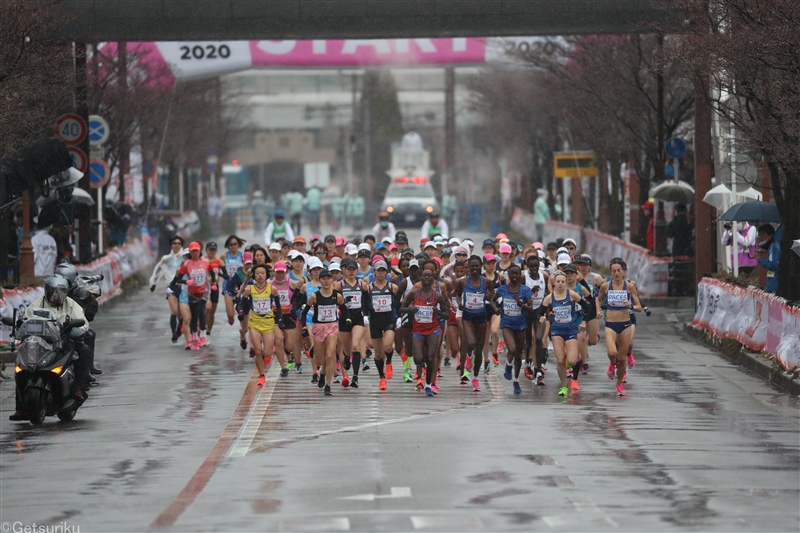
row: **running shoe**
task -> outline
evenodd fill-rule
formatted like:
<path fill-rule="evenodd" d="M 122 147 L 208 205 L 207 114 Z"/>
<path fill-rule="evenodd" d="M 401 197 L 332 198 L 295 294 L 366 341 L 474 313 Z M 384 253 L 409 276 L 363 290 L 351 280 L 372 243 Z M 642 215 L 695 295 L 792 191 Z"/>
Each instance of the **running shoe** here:
<path fill-rule="evenodd" d="M 254 358 L 255 356 L 255 352 L 254 348 L 251 347 L 249 350 L 249 356 L 250 358 Z"/>
<path fill-rule="evenodd" d="M 325 385 L 324 388 L 324 395 L 327 396 L 332 396 L 332 394 L 331 389 L 329 385 Z"/>
<path fill-rule="evenodd" d="M 365 354 L 366 358 L 372 357 L 374 352 L 373 351 L 372 347 L 367 347 L 365 350 Z"/>
<path fill-rule="evenodd" d="M 270 365 L 272 361 L 272 357 L 271 356 L 269 357 L 265 357 L 264 359 L 266 367 Z"/>
<path fill-rule="evenodd" d="M 543 360 L 543 365 L 547 363 L 549 355 L 549 349 L 545 348 L 544 347 Z"/>
<path fill-rule="evenodd" d="M 524 374 L 527 379 L 532 380 L 534 379 L 534 375 L 533 370 L 529 367 L 531 366 L 526 365 L 524 368 Z"/>
<path fill-rule="evenodd" d="M 461 377 L 460 382 L 462 385 L 467 384 L 470 380 L 470 376 L 469 372 L 465 371 L 464 371 Z"/>
<path fill-rule="evenodd" d="M 623 375 L 623 378 L 622 383 L 627 383 L 627 373 L 626 371 Z"/>
<path fill-rule="evenodd" d="M 199 339 L 199 342 L 200 346 L 209 346 L 210 344 L 210 343 L 205 336 L 201 336 Z"/>
<path fill-rule="evenodd" d="M 363 359 L 362 362 L 362 371 L 366 371 L 370 369 L 366 359 Z"/>
<path fill-rule="evenodd" d="M 173 332 L 172 339 L 172 343 L 175 344 L 176 344 L 180 335 L 178 334 L 174 334 Z"/>
<path fill-rule="evenodd" d="M 433 384 L 431 386 L 431 390 L 432 390 L 434 395 L 438 395 L 438 389 L 437 385 Z"/>
<path fill-rule="evenodd" d="M 589 374 L 590 372 L 588 363 L 583 363 L 583 366 L 581 372 L 583 374 Z"/>
<path fill-rule="evenodd" d="M 354 376 L 352 381 L 350 383 L 350 388 L 358 388 L 359 386 L 358 381 L 358 377 L 356 376 Z"/>
<path fill-rule="evenodd" d="M 348 377 L 346 375 L 341 381 L 341 385 L 345 388 L 346 388 L 350 385 L 350 381 Z"/>
<path fill-rule="evenodd" d="M 559 389 L 558 396 L 562 396 L 563 397 L 567 396 L 568 392 L 568 388 L 565 386 L 564 386 Z"/>
<path fill-rule="evenodd" d="M 190 341 L 186 343 L 185 350 L 190 350 L 192 349 L 192 345 L 191 341 Z"/>
<path fill-rule="evenodd" d="M 450 358 L 447 358 L 447 356 L 444 360 L 444 366 L 451 366 L 451 362 Z"/>
<path fill-rule="evenodd" d="M 521 394 L 522 392 L 521 386 L 520 386 L 519 382 L 515 381 L 513 384 L 514 392 L 514 394 Z"/>
<path fill-rule="evenodd" d="M 409 358 L 406 353 L 405 348 L 403 348 L 400 354 L 401 360 L 405 363 Z"/>
<path fill-rule="evenodd" d="M 636 362 L 631 352 L 630 354 L 627 354 L 627 360 L 628 368 L 632 369 L 636 366 Z"/>
<path fill-rule="evenodd" d="M 345 370 L 350 370 L 351 368 L 352 361 L 351 360 L 351 356 L 349 355 L 345 355 L 343 359 L 344 359 L 344 362 L 343 362 Z"/>
<path fill-rule="evenodd" d="M 335 383 L 339 383 L 341 382 L 341 378 L 339 374 L 337 373 L 334 374 L 333 382 Z"/>
<path fill-rule="evenodd" d="M 580 388 L 579 384 L 577 380 L 573 380 L 570 385 L 570 387 L 574 393 L 580 390 Z"/>
<path fill-rule="evenodd" d="M 317 373 L 315 372 L 312 376 L 311 383 L 314 384 L 318 383 L 319 381 L 319 377 Z"/>
<path fill-rule="evenodd" d="M 418 378 L 416 383 L 416 387 L 418 390 L 422 390 L 424 387 L 425 386 L 422 380 Z"/>
<path fill-rule="evenodd" d="M 296 374 L 302 374 L 302 365 L 299 365 L 295 366 L 294 370 Z"/>
<path fill-rule="evenodd" d="M 440 369 L 438 370 L 437 371 L 437 375 L 436 377 L 438 378 L 442 377 L 442 374 Z"/>
<path fill-rule="evenodd" d="M 545 384 L 543 374 L 540 372 L 538 372 L 536 381 L 537 386 L 544 386 Z"/>
<path fill-rule="evenodd" d="M 512 379 L 512 375 L 513 365 L 512 365 L 507 362 L 505 365 L 504 376 L 505 380 L 510 380 Z"/>
<path fill-rule="evenodd" d="M 467 357 L 465 365 L 467 371 L 472 371 L 473 365 L 473 357 Z"/>
<path fill-rule="evenodd" d="M 258 380 L 257 385 L 258 387 L 262 387 L 265 385 L 265 381 L 266 381 L 265 375 L 261 375 Z"/>
<path fill-rule="evenodd" d="M 386 363 L 385 368 L 385 373 L 386 379 L 392 379 L 393 375 L 394 376 L 392 363 Z"/>
<path fill-rule="evenodd" d="M 426 386 L 425 389 L 425 393 L 427 397 L 433 397 L 434 395 L 434 393 L 431 387 L 432 386 Z"/>
<path fill-rule="evenodd" d="M 403 367 L 405 371 L 408 371 L 410 369 L 411 363 L 411 358 L 406 357 L 405 359 L 402 359 L 403 363 Z"/>
<path fill-rule="evenodd" d="M 336 365 L 336 371 L 339 372 L 341 371 L 341 365 L 340 361 L 337 360 Z"/>
<path fill-rule="evenodd" d="M 484 372 L 486 375 L 490 374 L 490 369 L 491 371 L 490 365 L 491 363 L 487 361 L 484 365 Z"/>
<path fill-rule="evenodd" d="M 616 366 L 615 364 L 610 362 L 606 373 L 608 379 L 612 380 L 615 378 Z"/>
<path fill-rule="evenodd" d="M 621 384 L 617 384 L 616 387 L 617 392 L 618 396 L 626 396 L 626 392 L 624 386 Z"/>
<path fill-rule="evenodd" d="M 294 370 L 295 367 L 294 362 L 290 362 L 286 364 L 286 369 L 290 371 L 293 370 Z"/>
<path fill-rule="evenodd" d="M 386 382 L 386 378 L 380 378 L 379 383 L 379 389 L 382 390 L 386 390 L 387 388 Z"/>
<path fill-rule="evenodd" d="M 199 351 L 201 347 L 199 342 L 200 341 L 196 339 L 192 341 L 192 344 L 191 349 L 195 351 Z"/>
<path fill-rule="evenodd" d="M 247 339 L 245 338 L 240 338 L 240 346 L 242 350 L 248 349 L 247 348 Z"/>
<path fill-rule="evenodd" d="M 504 340 L 500 340 L 498 344 L 497 353 L 505 352 L 505 344 Z"/>
<path fill-rule="evenodd" d="M 461 363 L 459 362 L 456 366 L 456 371 L 461 372 L 463 369 Z"/>
<path fill-rule="evenodd" d="M 500 362 L 499 356 L 497 352 L 493 352 L 492 355 L 492 360 L 495 366 L 499 366 Z"/>
<path fill-rule="evenodd" d="M 283 368 L 281 371 L 280 376 L 283 377 L 288 377 L 289 373 L 289 372 L 288 368 Z"/>
<path fill-rule="evenodd" d="M 326 386 L 325 381 L 325 374 L 320 373 L 319 375 L 318 388 L 322 388 Z"/>
<path fill-rule="evenodd" d="M 475 377 L 472 381 L 473 391 L 476 392 L 480 392 L 480 384 L 478 379 L 476 378 Z"/>

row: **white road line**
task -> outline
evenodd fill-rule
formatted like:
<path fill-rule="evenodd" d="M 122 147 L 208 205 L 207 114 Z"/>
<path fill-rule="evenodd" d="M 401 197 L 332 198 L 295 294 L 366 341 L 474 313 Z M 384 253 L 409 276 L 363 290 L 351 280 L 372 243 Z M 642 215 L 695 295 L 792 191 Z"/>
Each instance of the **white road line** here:
<path fill-rule="evenodd" d="M 349 531 L 351 527 L 348 517 L 337 517 L 335 518 L 313 519 L 305 519 L 289 520 L 281 522 L 279 527 L 279 531 L 284 532 L 320 532 Z"/>
<path fill-rule="evenodd" d="M 270 402 L 277 382 L 279 378 L 280 366 L 276 364 L 271 366 L 270 370 L 267 375 L 267 380 L 266 389 L 260 388 L 243 424 L 226 457 L 242 457 L 247 454 L 263 419 L 265 415 Z"/>
<path fill-rule="evenodd" d="M 450 530 L 463 531 L 469 529 L 483 529 L 483 522 L 478 517 L 452 516 L 411 516 L 410 518 L 412 525 L 415 530 L 428 529 L 432 529 L 440 531 L 446 529 Z"/>

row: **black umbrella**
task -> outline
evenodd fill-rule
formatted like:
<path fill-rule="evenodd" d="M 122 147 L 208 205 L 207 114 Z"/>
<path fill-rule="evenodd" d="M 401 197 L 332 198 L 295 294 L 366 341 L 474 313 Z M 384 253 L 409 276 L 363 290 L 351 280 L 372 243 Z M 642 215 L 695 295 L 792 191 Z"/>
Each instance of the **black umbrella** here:
<path fill-rule="evenodd" d="M 765 223 L 781 223 L 780 215 L 777 207 L 774 203 L 759 201 L 751 201 L 736 204 L 726 211 L 719 219 L 723 221 L 739 221 Z"/>

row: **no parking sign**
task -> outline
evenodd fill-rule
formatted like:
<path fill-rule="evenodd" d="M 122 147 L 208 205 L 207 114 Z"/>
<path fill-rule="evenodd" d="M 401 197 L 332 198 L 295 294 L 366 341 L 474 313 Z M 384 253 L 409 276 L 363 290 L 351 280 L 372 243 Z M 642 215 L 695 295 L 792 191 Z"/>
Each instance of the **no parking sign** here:
<path fill-rule="evenodd" d="M 110 175 L 110 170 L 108 165 L 105 161 L 98 159 L 92 159 L 89 166 L 90 178 L 90 184 L 91 188 L 99 188 L 104 186 L 109 181 Z"/>

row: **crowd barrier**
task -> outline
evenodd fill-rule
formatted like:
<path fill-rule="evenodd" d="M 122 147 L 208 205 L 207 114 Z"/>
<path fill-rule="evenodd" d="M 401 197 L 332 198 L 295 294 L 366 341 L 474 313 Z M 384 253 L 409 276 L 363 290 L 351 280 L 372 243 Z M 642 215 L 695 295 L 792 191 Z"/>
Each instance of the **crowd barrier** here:
<path fill-rule="evenodd" d="M 711 278 L 703 278 L 698 286 L 697 297 L 697 309 L 691 324 L 707 331 L 719 339 L 733 339 L 751 350 L 768 353 L 774 357 L 786 371 L 794 371 L 800 364 L 800 308 L 789 306 L 785 300 L 754 287 L 742 287 Z"/>
<path fill-rule="evenodd" d="M 611 235 L 574 225 L 556 221 L 547 221 L 544 228 L 543 245 L 561 238 L 571 238 L 576 241 L 578 249 L 590 255 L 595 264 L 608 266 L 612 258 L 621 257 L 627 264 L 630 272 L 635 274 L 639 295 L 645 297 L 664 297 L 668 295 L 669 275 L 669 258 L 655 258 L 644 248 L 631 244 Z M 532 213 L 516 208 L 513 213 L 510 226 L 532 242 L 536 241 L 538 237 Z"/>
<path fill-rule="evenodd" d="M 86 265 L 76 265 L 78 272 L 82 275 L 89 276 L 101 274 L 105 277 L 99 284 L 102 290 L 102 295 L 98 301 L 102 303 L 122 293 L 121 285 L 124 280 L 144 269 L 151 267 L 154 259 L 147 245 L 139 240 L 110 250 L 106 255 Z M 45 294 L 42 287 L 31 287 L 23 290 L 9 289 L 3 289 L 0 304 L 0 316 L 13 317 L 15 309 L 18 315 L 24 312 L 30 304 Z M 0 343 L 8 342 L 10 333 L 10 328 L 0 325 Z"/>

